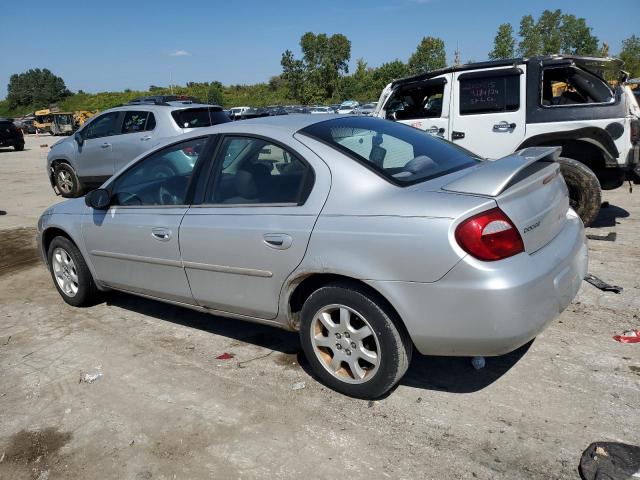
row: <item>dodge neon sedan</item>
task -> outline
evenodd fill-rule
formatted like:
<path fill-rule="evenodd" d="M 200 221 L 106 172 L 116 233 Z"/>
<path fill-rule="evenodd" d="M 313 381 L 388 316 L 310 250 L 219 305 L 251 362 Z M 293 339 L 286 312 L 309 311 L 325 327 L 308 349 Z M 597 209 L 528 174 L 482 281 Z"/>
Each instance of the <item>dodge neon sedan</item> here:
<path fill-rule="evenodd" d="M 376 118 L 332 115 L 328 116 L 280 116 L 219 125 L 179 136 L 130 162 L 99 189 L 49 208 L 39 220 L 39 244 L 56 288 L 67 303 L 78 306 L 96 303 L 102 290 L 120 290 L 211 313 L 298 331 L 305 355 L 320 380 L 337 391 L 359 398 L 378 398 L 396 384 L 407 370 L 414 347 L 420 354 L 465 356 L 505 354 L 530 341 L 572 301 L 587 270 L 587 251 L 582 222 L 571 208 L 553 147 L 529 148 L 495 161 L 483 161 L 464 149 L 408 126 Z"/>

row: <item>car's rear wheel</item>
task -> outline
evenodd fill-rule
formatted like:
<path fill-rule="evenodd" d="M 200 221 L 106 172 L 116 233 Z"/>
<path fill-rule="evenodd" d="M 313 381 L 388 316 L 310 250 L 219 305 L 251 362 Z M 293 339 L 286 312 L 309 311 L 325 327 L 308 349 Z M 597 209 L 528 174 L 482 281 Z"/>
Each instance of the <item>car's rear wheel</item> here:
<path fill-rule="evenodd" d="M 82 193 L 82 188 L 75 172 L 71 166 L 66 163 L 58 163 L 54 169 L 54 179 L 56 187 L 62 196 L 66 198 L 72 198 L 80 196 Z"/>
<path fill-rule="evenodd" d="M 599 181 L 594 172 L 584 164 L 576 160 L 563 157 L 558 158 L 561 170 L 569 191 L 570 204 L 582 220 L 585 226 L 589 226 L 597 217 L 599 213 L 601 204 L 601 190 Z"/>
<path fill-rule="evenodd" d="M 88 306 L 94 304 L 99 298 L 99 293 L 89 269 L 79 249 L 67 237 L 59 236 L 54 238 L 49 246 L 47 255 L 49 267 L 56 288 L 65 302 L 74 306 Z"/>
<path fill-rule="evenodd" d="M 311 294 L 304 304 L 301 313 L 300 339 L 305 355 L 314 371 L 324 384 L 341 393 L 354 397 L 368 399 L 378 398 L 394 386 L 406 372 L 411 358 L 412 344 L 403 327 L 396 322 L 384 304 L 360 286 L 346 282 L 337 282 L 322 287 Z"/>
<path fill-rule="evenodd" d="M 16 144 L 14 145 L 14 149 L 17 151 L 23 151 L 24 149 L 24 143 L 20 144 Z"/>

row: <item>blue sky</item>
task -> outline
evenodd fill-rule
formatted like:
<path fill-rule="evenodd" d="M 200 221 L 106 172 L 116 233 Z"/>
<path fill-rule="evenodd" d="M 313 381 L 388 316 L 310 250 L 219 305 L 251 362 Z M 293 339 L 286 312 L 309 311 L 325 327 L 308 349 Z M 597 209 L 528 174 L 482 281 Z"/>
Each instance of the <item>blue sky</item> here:
<path fill-rule="evenodd" d="M 2 25 L 0 29 L 0 43 L 3 47 L 0 57 L 0 98 L 4 98 L 10 74 L 36 67 L 45 67 L 62 76 L 70 90 L 98 91 L 130 89 L 146 89 L 150 85 L 168 85 L 170 72 L 174 83 L 218 80 L 225 84 L 261 82 L 280 72 L 280 55 L 287 48 L 298 52 L 299 37 L 307 31 L 345 34 L 352 41 L 352 66 L 362 56 L 372 67 L 396 58 L 406 61 L 422 37 L 429 35 L 441 37 L 445 42 L 450 63 L 457 43 L 461 51 L 463 61 L 487 59 L 498 24 L 510 21 L 516 30 L 520 18 L 527 13 L 537 17 L 544 9 L 560 8 L 565 12 L 586 18 L 595 35 L 608 42 L 612 53 L 618 53 L 622 39 L 639 33 L 637 12 L 630 6 L 638 0 L 627 2 L 628 14 L 624 15 L 619 8 L 604 8 L 601 0 L 526 1 L 520 0 L 445 1 L 441 0 L 380 0 L 270 1 L 248 0 L 228 2 L 190 0 L 181 2 L 173 1 L 112 0 L 99 2 L 88 0 L 67 0 L 60 2 L 30 0 L 26 2 L 2 1 Z"/>

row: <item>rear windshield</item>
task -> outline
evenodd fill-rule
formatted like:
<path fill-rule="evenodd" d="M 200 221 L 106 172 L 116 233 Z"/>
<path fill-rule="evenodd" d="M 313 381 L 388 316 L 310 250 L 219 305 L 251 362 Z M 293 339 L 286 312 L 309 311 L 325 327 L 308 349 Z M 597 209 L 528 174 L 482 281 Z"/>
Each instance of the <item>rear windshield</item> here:
<path fill-rule="evenodd" d="M 172 115 L 177 125 L 181 128 L 193 128 L 206 127 L 223 123 L 226 123 L 231 121 L 227 114 L 218 108 L 200 107 L 188 109 L 172 111 Z"/>
<path fill-rule="evenodd" d="M 434 137 L 423 131 L 403 124 L 370 117 L 350 117 L 329 120 L 313 124 L 301 130 L 300 132 L 326 143 L 380 174 L 393 183 L 403 186 L 431 179 L 472 166 L 481 159 L 464 149 L 444 140 Z"/>

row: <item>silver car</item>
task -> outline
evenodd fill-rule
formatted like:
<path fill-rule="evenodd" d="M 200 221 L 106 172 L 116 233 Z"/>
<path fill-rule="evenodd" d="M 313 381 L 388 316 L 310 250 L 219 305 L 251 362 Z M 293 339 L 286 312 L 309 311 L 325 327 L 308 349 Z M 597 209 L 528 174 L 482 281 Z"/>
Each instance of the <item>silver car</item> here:
<path fill-rule="evenodd" d="M 53 145 L 47 157 L 47 171 L 52 186 L 57 193 L 67 198 L 81 196 L 83 192 L 99 186 L 118 170 L 144 152 L 148 151 L 168 138 L 177 136 L 197 128 L 205 127 L 230 121 L 229 117 L 223 112 L 221 107 L 194 103 L 191 99 L 180 100 L 179 96 L 155 96 L 136 100 L 126 105 L 107 110 L 89 120 L 83 127 L 72 136 L 61 140 Z"/>
<path fill-rule="evenodd" d="M 464 149 L 405 125 L 371 117 L 330 115 L 269 117 L 219 125 L 177 137 L 131 162 L 97 190 L 80 199 L 69 200 L 49 208 L 38 221 L 39 245 L 56 287 L 67 304 L 81 306 L 98 301 L 100 292 L 111 288 L 203 311 L 298 331 L 305 355 L 318 377 L 329 387 L 353 397 L 376 398 L 388 391 L 406 372 L 414 347 L 420 354 L 465 356 L 505 354 L 530 341 L 573 300 L 587 271 L 587 249 L 582 222 L 571 208 L 553 147 L 530 148 L 496 161 L 482 161 Z"/>

